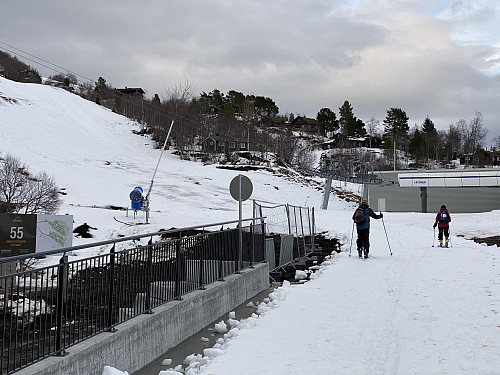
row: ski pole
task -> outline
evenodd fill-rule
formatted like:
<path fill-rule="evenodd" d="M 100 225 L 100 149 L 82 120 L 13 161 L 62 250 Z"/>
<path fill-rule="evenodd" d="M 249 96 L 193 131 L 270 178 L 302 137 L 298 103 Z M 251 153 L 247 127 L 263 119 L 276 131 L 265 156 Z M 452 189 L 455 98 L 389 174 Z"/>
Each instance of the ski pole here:
<path fill-rule="evenodd" d="M 432 247 L 434 247 L 435 235 L 436 229 L 434 226 L 434 233 L 433 238 Z"/>
<path fill-rule="evenodd" d="M 382 216 L 382 221 L 386 237 L 388 243 L 389 251 L 390 249 L 390 253 L 391 257 L 393 255 L 392 250 L 390 246 L 390 245 L 386 229 L 385 223 L 383 218 Z"/>
<path fill-rule="evenodd" d="M 352 244 L 353 239 L 354 227 L 355 223 L 353 221 L 353 226 L 351 234 L 350 248 L 349 253 L 349 257 L 351 256 Z"/>

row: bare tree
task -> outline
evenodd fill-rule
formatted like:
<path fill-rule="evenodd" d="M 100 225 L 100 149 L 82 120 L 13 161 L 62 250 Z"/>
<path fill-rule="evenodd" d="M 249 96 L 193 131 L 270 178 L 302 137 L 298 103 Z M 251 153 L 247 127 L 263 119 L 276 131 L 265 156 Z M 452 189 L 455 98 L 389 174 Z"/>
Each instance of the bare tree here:
<path fill-rule="evenodd" d="M 273 144 L 272 148 L 276 155 L 276 160 L 284 165 L 288 165 L 292 164 L 298 142 L 298 138 L 293 136 L 292 132 L 287 129 L 277 133 L 273 137 Z"/>
<path fill-rule="evenodd" d="M 497 136 L 497 137 L 493 139 L 493 147 L 497 148 L 495 149 L 500 149 L 500 136 Z"/>
<path fill-rule="evenodd" d="M 487 130 L 484 126 L 483 118 L 481 112 L 476 112 L 475 117 L 469 121 L 469 125 L 471 142 L 472 149 L 475 151 L 477 147 L 482 147 L 487 134 Z"/>
<path fill-rule="evenodd" d="M 45 173 L 41 173 L 37 176 L 33 176 L 29 173 L 25 164 L 15 157 L 11 155 L 6 155 L 0 166 L 0 197 L 4 202 L 7 212 L 31 214 L 38 213 L 53 213 L 57 211 L 61 203 L 58 193 L 58 189 L 55 184 L 54 180 Z"/>
<path fill-rule="evenodd" d="M 483 118 L 481 112 L 476 112 L 475 117 L 467 122 L 461 118 L 457 124 L 460 130 L 463 142 L 463 152 L 466 154 L 474 155 L 479 147 L 482 147 L 487 134 L 487 130 L 484 126 Z"/>
<path fill-rule="evenodd" d="M 367 133 L 372 137 L 380 135 L 379 134 L 379 129 L 378 131 L 380 124 L 380 120 L 378 120 L 374 117 L 372 116 L 365 124 L 367 129 Z"/>
<path fill-rule="evenodd" d="M 168 88 L 162 96 L 163 101 L 162 105 L 166 112 L 170 114 L 175 119 L 175 125 L 172 131 L 172 136 L 182 157 L 187 150 L 189 154 L 189 151 L 192 147 L 197 134 L 198 126 L 196 109 L 198 107 L 192 103 L 195 95 L 195 87 L 187 81 L 174 87 Z M 163 125 L 169 128 L 170 122 Z"/>
<path fill-rule="evenodd" d="M 311 147 L 306 144 L 299 143 L 296 147 L 295 154 L 293 158 L 293 165 L 299 169 L 308 170 L 313 169 L 315 160 Z"/>

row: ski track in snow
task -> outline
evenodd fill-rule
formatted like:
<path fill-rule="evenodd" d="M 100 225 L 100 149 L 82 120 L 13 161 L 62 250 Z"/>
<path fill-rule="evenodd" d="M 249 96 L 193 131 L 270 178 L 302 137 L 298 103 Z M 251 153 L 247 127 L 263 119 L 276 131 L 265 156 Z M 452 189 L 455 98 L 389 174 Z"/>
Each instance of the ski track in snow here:
<path fill-rule="evenodd" d="M 500 322 L 497 303 L 500 292 L 499 272 L 494 267 L 497 262 L 498 248 L 482 246 L 460 237 L 453 237 L 452 248 L 432 247 L 432 214 L 422 215 L 393 214 L 387 213 L 384 218 L 393 255 L 389 251 L 388 242 L 380 220 L 373 220 L 371 231 L 371 252 L 375 256 L 368 259 L 359 259 L 355 250 L 355 234 L 350 258 L 349 253 L 350 242 L 346 241 L 340 254 L 336 254 L 321 267 L 317 277 L 304 284 L 289 286 L 294 291 L 279 303 L 279 308 L 265 313 L 257 326 L 240 332 L 236 338 L 225 347 L 225 354 L 212 360 L 199 374 L 231 375 L 237 372 L 245 375 L 306 373 L 323 374 L 375 375 L 398 374 L 499 374 L 486 369 L 496 368 L 500 362 L 499 346 Z M 345 230 L 343 237 L 349 239 L 350 212 L 335 212 L 336 230 Z M 318 212 L 318 220 L 325 225 L 324 212 Z M 469 215 L 464 214 L 462 219 L 456 219 L 466 221 Z M 249 348 L 249 342 L 260 343 Z M 275 333 L 267 342 L 266 335 Z M 237 341 L 241 339 L 246 343 L 240 346 Z M 280 331 L 273 330 L 273 326 L 280 326 Z M 490 264 L 485 273 L 485 261 Z M 280 358 L 271 362 L 265 358 Z"/>

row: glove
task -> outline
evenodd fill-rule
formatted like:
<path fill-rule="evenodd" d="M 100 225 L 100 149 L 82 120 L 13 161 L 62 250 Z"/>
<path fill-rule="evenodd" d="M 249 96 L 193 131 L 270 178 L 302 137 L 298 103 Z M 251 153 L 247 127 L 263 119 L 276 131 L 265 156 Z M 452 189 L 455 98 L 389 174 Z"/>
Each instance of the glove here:
<path fill-rule="evenodd" d="M 383 214 L 380 212 L 379 214 L 381 218 L 383 218 Z"/>
<path fill-rule="evenodd" d="M 433 228 L 436 228 L 436 224 L 433 224 Z"/>

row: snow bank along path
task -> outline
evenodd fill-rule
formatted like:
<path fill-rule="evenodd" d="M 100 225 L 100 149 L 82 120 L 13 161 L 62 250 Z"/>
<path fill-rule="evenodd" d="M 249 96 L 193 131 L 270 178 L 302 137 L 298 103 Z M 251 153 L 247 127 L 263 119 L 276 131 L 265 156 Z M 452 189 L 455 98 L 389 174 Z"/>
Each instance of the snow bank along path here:
<path fill-rule="evenodd" d="M 432 248 L 432 214 L 388 214 L 384 217 L 394 255 L 390 256 L 381 220 L 372 222 L 371 238 L 373 259 L 359 260 L 353 246 L 352 256 L 348 257 L 349 243 L 344 247 L 345 251 L 324 264 L 312 280 L 302 285 L 284 285 L 285 295 L 273 303 L 279 307 L 263 313 L 257 324 L 251 329 L 241 329 L 236 338 L 225 341 L 221 346 L 221 354 L 201 368 L 200 374 L 334 374 L 500 374 L 500 317 L 498 313 L 500 286 L 497 247 L 482 246 L 464 238 L 453 237 L 452 249 Z M 339 213 L 345 230 L 349 224 L 350 213 Z M 473 214 L 454 215 L 454 221 L 467 222 Z M 494 211 L 498 223 L 500 212 Z"/>

